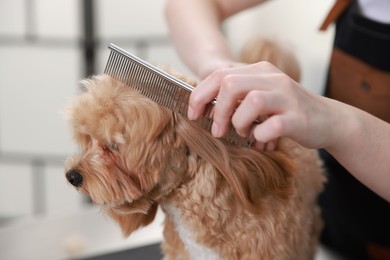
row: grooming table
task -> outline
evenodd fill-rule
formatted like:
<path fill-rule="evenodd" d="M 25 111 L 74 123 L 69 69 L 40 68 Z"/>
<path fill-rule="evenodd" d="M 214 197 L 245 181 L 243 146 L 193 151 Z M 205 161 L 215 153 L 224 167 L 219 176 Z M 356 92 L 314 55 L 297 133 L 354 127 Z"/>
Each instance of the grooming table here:
<path fill-rule="evenodd" d="M 97 208 L 90 208 L 79 213 L 59 216 L 39 217 L 20 219 L 6 222 L 6 224 L 0 227 L 0 259 L 13 259 L 24 260 L 38 259 L 42 260 L 71 259 L 81 259 L 90 260 L 111 259 L 109 260 L 126 259 L 122 256 L 126 255 L 127 259 L 141 259 L 135 256 L 145 255 L 142 259 L 161 259 L 161 254 L 159 250 L 159 244 L 162 238 L 162 225 L 164 216 L 162 212 L 158 211 L 155 221 L 148 226 L 136 231 L 127 239 L 122 236 L 120 229 L 112 220 L 100 213 Z"/>

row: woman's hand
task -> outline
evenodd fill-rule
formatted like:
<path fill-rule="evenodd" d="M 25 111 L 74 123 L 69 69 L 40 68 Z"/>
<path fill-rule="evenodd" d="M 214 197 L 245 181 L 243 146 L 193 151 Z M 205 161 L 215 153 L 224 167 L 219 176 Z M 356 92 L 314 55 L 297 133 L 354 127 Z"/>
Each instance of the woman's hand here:
<path fill-rule="evenodd" d="M 206 105 L 216 98 L 217 102 L 213 115 L 212 134 L 217 137 L 221 137 L 226 133 L 231 122 L 240 136 L 248 136 L 251 132 L 253 124 L 259 120 L 263 122 L 256 125 L 253 130 L 253 134 L 256 141 L 256 147 L 263 148 L 265 143 L 269 143 L 267 148 L 273 148 L 278 137 L 287 136 L 307 147 L 315 148 L 324 147 L 331 132 L 326 124 L 333 120 L 328 110 L 330 107 L 327 99 L 312 93 L 301 86 L 268 62 L 258 62 L 260 63 L 219 70 L 213 73 L 197 86 L 190 98 L 188 115 L 190 119 L 196 119 L 201 116 Z"/>
<path fill-rule="evenodd" d="M 280 137 L 286 136 L 309 148 L 325 148 L 350 172 L 363 183 L 390 202 L 390 190 L 388 186 L 390 182 L 390 169 L 388 160 L 390 156 L 390 124 L 361 110 L 343 103 L 312 93 L 267 62 L 261 62 L 255 64 L 216 71 L 199 84 L 190 97 L 188 115 L 190 119 L 197 119 L 203 112 L 206 105 L 216 98 L 217 102 L 214 110 L 212 132 L 214 136 L 221 137 L 226 133 L 230 121 L 242 137 L 249 135 L 253 124 L 259 119 L 266 119 L 254 127 L 253 134 L 256 141 L 256 147 L 263 147 L 264 143 L 275 142 Z"/>

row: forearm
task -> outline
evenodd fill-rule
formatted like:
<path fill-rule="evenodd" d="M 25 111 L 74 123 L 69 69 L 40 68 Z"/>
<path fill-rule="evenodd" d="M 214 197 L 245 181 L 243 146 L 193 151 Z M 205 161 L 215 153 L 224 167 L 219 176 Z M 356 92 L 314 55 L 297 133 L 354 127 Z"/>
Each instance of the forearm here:
<path fill-rule="evenodd" d="M 223 19 L 220 11 L 214 1 L 206 0 L 192 0 L 188 1 L 178 0 L 168 0 L 166 7 L 166 13 L 167 23 L 170 30 L 171 38 L 179 55 L 192 71 L 201 78 L 206 76 L 202 66 L 206 64 L 210 60 L 227 60 L 232 59 L 229 49 L 225 39 L 220 31 L 220 25 Z"/>
<path fill-rule="evenodd" d="M 226 1 L 200 0 L 167 0 L 165 9 L 167 22 L 173 43 L 179 55 L 187 66 L 200 78 L 204 78 L 219 66 L 234 61 L 226 40 L 221 30 L 221 24 L 224 19 L 237 12 L 261 2 L 257 0 L 244 1 L 245 4 L 239 2 L 243 1 L 230 0 Z"/>
<path fill-rule="evenodd" d="M 334 110 L 337 116 L 337 108 L 343 116 L 339 117 L 338 125 L 330 125 L 327 127 L 337 129 L 338 138 L 333 138 L 333 141 L 325 148 L 351 173 L 364 184 L 390 202 L 390 124 L 383 121 L 361 110 L 341 104 L 336 101 L 332 101 Z"/>

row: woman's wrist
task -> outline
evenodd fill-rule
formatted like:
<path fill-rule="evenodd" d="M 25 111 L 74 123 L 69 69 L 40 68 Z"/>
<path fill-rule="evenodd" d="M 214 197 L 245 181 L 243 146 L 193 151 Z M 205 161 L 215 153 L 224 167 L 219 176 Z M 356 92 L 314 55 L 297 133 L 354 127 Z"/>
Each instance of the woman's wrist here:
<path fill-rule="evenodd" d="M 329 124 L 326 128 L 328 133 L 327 139 L 324 146 L 325 149 L 335 156 L 337 156 L 340 154 L 349 154 L 349 149 L 352 153 L 356 147 L 357 143 L 356 141 L 361 134 L 362 126 L 361 118 L 356 108 L 335 100 L 329 99 L 330 103 L 331 110 L 329 114 L 331 118 L 328 123 Z"/>

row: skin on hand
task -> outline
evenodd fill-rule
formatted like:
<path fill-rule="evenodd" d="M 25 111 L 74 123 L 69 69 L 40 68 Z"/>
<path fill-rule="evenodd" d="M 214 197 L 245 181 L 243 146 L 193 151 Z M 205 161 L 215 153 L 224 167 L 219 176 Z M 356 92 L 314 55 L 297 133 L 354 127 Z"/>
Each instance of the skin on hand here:
<path fill-rule="evenodd" d="M 217 103 L 214 110 L 212 132 L 214 136 L 221 137 L 226 133 L 231 122 L 239 135 L 249 136 L 253 124 L 260 119 L 264 119 L 261 124 L 257 124 L 253 130 L 253 134 L 257 142 L 264 143 L 275 141 L 282 136 L 289 136 L 309 147 L 316 147 L 321 146 L 322 140 L 316 135 L 311 137 L 308 128 L 313 129 L 315 121 L 313 113 L 326 113 L 325 103 L 319 100 L 317 96 L 308 91 L 268 62 L 259 62 L 259 63 L 216 71 L 199 84 L 190 97 L 188 114 L 190 119 L 196 119 L 201 116 L 206 105 L 216 97 Z"/>

